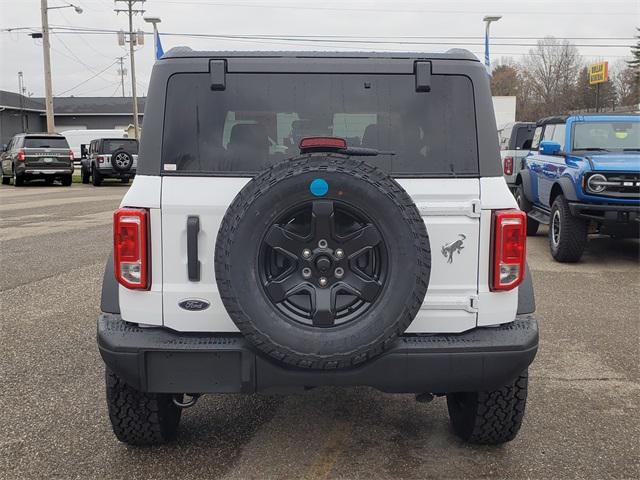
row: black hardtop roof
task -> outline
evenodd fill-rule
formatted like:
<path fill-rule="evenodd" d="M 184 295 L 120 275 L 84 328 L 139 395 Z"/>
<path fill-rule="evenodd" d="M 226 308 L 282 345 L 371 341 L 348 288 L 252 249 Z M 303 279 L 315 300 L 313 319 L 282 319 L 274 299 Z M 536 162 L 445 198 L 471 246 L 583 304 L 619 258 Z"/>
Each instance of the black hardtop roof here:
<path fill-rule="evenodd" d="M 557 116 L 552 116 L 541 118 L 543 119 L 538 120 L 537 125 L 540 126 L 548 124 L 552 124 L 563 123 L 571 116 L 569 115 L 555 115 Z"/>
<path fill-rule="evenodd" d="M 121 140 L 135 141 L 137 142 L 138 140 L 134 138 L 122 137 L 103 137 L 101 138 L 93 140 L 95 141 L 108 140 L 112 140 L 123 141 Z"/>
<path fill-rule="evenodd" d="M 163 55 L 162 60 L 174 58 L 225 58 L 230 57 L 243 58 L 344 58 L 406 59 L 465 60 L 479 62 L 478 58 L 468 50 L 454 48 L 442 53 L 410 52 L 366 52 L 316 51 L 197 51 L 187 47 L 174 47 Z"/>
<path fill-rule="evenodd" d="M 536 125 L 536 122 L 519 121 L 515 121 L 513 122 L 505 123 L 503 129 L 508 127 L 512 127 L 528 126 L 532 126 Z"/>

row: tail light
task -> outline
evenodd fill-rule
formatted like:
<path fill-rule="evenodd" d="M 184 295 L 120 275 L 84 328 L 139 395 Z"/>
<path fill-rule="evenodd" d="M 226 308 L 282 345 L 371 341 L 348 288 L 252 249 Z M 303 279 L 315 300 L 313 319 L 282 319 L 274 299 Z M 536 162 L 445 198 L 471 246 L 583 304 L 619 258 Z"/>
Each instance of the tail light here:
<path fill-rule="evenodd" d="M 72 150 L 70 150 L 69 153 L 69 159 L 72 161 L 74 161 L 75 157 L 74 158 L 74 154 Z"/>
<path fill-rule="evenodd" d="M 490 287 L 492 291 L 503 291 L 510 290 L 518 286 L 523 280 L 525 268 L 526 250 L 526 214 L 518 210 L 498 210 L 493 212 L 493 252 Z"/>
<path fill-rule="evenodd" d="M 97 156 L 96 159 L 98 163 L 104 163 L 105 159 L 105 157 L 103 156 Z"/>
<path fill-rule="evenodd" d="M 25 154 L 24 150 L 19 150 L 16 157 L 18 161 L 25 161 Z"/>
<path fill-rule="evenodd" d="M 127 208 L 120 208 L 114 214 L 114 270 L 117 281 L 126 288 L 133 289 L 150 289 L 148 234 L 149 214 L 147 209 Z"/>
<path fill-rule="evenodd" d="M 512 156 L 505 156 L 503 162 L 503 170 L 505 175 L 512 175 L 513 173 L 514 159 Z"/>

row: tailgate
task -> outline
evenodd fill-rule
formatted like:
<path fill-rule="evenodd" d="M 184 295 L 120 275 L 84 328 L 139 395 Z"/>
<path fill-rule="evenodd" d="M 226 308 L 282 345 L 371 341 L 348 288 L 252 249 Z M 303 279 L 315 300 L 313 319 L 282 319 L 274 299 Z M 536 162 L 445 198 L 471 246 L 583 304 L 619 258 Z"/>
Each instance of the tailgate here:
<path fill-rule="evenodd" d="M 24 149 L 25 157 L 25 165 L 31 168 L 68 168 L 71 166 L 72 162 L 69 149 L 30 149 Z"/>

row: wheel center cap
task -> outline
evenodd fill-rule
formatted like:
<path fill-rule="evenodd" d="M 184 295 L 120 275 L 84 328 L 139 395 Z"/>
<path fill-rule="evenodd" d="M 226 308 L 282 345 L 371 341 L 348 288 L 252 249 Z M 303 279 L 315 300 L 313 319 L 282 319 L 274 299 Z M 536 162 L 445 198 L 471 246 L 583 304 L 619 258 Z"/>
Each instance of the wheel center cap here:
<path fill-rule="evenodd" d="M 320 256 L 316 261 L 316 265 L 319 270 L 323 272 L 324 272 L 328 271 L 331 267 L 332 262 L 331 261 L 328 257 L 324 256 Z"/>

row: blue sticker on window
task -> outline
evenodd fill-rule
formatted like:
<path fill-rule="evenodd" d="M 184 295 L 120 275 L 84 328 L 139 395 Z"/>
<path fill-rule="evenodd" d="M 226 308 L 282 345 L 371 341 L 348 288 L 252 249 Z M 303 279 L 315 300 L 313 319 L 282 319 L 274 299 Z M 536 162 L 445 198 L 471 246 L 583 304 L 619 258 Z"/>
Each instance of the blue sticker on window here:
<path fill-rule="evenodd" d="M 327 194 L 329 188 L 328 183 L 323 179 L 319 178 L 313 180 L 310 184 L 309 189 L 313 195 L 319 197 L 323 196 Z"/>

